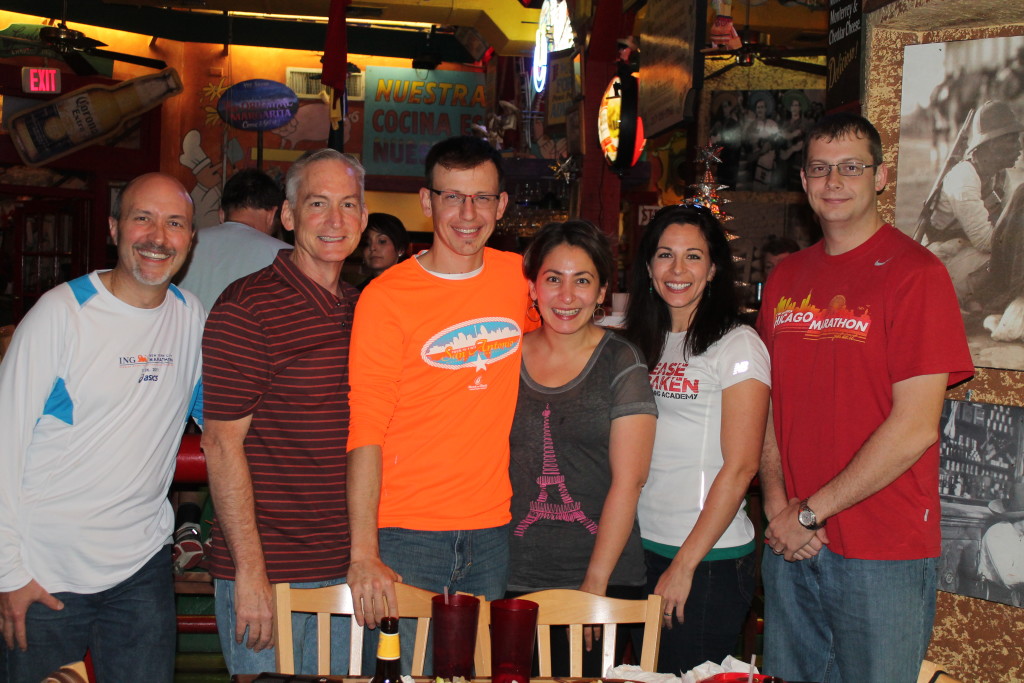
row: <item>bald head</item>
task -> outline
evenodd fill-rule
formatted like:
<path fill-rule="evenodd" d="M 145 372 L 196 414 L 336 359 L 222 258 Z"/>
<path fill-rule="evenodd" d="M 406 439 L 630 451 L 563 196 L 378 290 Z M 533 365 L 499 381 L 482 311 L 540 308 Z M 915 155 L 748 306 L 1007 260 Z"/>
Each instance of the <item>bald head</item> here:
<path fill-rule="evenodd" d="M 184 263 L 193 239 L 193 203 L 184 186 L 173 177 L 159 173 L 150 173 L 138 177 L 130 182 L 113 202 L 109 224 L 111 236 L 118 249 L 118 263 L 115 269 L 120 275 L 118 281 L 125 284 L 131 281 L 133 287 L 165 289 L 173 276 Z"/>

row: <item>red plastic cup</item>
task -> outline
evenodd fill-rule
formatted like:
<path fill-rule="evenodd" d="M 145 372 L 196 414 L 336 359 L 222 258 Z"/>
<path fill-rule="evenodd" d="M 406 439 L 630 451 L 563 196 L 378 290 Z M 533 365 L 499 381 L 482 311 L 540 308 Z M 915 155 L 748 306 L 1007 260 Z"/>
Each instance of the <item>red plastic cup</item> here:
<path fill-rule="evenodd" d="M 702 683 L 747 683 L 749 677 L 749 673 L 720 673 L 712 676 L 703 680 Z M 756 683 L 786 683 L 780 678 L 762 674 L 755 674 L 752 680 Z"/>
<path fill-rule="evenodd" d="M 434 676 L 451 680 L 460 676 L 468 680 L 472 678 L 479 611 L 479 599 L 469 595 L 454 594 L 446 596 L 438 594 L 432 598 L 433 660 Z"/>
<path fill-rule="evenodd" d="M 492 679 L 492 683 L 529 683 L 532 668 L 539 606 L 534 601 L 520 599 L 503 599 L 490 602 Z"/>

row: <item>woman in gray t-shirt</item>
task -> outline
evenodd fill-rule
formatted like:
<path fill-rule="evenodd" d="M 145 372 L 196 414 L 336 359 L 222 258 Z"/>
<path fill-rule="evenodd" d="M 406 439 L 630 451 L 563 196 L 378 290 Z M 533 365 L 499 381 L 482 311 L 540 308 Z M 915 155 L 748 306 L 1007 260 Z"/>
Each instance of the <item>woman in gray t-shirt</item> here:
<path fill-rule="evenodd" d="M 515 594 L 550 588 L 571 588 L 614 597 L 644 598 L 645 568 L 635 510 L 649 467 L 657 413 L 644 359 L 634 345 L 594 324 L 604 315 L 601 307 L 613 261 L 604 236 L 594 226 L 581 220 L 545 226 L 537 235 L 523 258 L 534 306 L 532 315 L 539 315 L 544 324 L 524 337 L 519 397 L 511 435 L 510 475 L 513 489 L 510 546 L 511 561 L 509 591 Z"/>

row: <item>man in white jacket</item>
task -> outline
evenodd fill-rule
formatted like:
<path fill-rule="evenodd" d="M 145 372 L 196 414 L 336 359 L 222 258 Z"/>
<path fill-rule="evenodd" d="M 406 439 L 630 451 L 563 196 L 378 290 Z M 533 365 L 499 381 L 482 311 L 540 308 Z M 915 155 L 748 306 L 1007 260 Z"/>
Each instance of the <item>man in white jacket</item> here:
<path fill-rule="evenodd" d="M 99 680 L 173 681 L 175 624 L 169 545 L 173 516 L 167 497 L 180 439 L 188 414 L 201 415 L 201 337 L 205 314 L 197 298 L 169 284 L 185 260 L 193 239 L 193 205 L 186 190 L 176 179 L 156 173 L 133 179 L 115 201 L 108 223 L 119 254 L 115 269 L 93 272 L 47 291 L 21 322 L 0 368 L 0 564 L 0 625 L 7 648 L 0 648 L 0 680 L 35 683 L 63 664 L 79 660 L 90 650 Z"/>

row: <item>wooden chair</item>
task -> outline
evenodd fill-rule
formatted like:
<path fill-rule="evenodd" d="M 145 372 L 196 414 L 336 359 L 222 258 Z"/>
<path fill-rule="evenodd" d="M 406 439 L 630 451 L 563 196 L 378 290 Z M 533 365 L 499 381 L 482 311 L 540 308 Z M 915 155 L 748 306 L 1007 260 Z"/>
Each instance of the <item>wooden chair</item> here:
<path fill-rule="evenodd" d="M 602 676 L 614 665 L 617 624 L 644 623 L 643 647 L 640 665 L 644 671 L 655 671 L 660 643 L 662 620 L 662 596 L 651 595 L 645 600 L 615 599 L 575 590 L 556 589 L 534 592 L 519 597 L 538 603 L 538 645 L 540 678 L 551 678 L 551 625 L 570 626 L 570 678 L 582 677 L 583 646 L 583 626 L 588 625 L 602 625 L 604 629 L 602 636 Z M 491 676 L 490 645 L 490 612 L 488 603 L 481 606 L 477 643 L 477 675 Z"/>
<path fill-rule="evenodd" d="M 961 683 L 961 681 L 942 670 L 942 665 L 927 660 L 923 660 L 917 683 Z"/>
<path fill-rule="evenodd" d="M 295 674 L 291 612 L 315 613 L 317 617 L 317 632 L 318 654 L 317 673 L 323 675 L 330 674 L 330 615 L 346 615 L 350 616 L 349 675 L 356 676 L 361 674 L 362 660 L 363 630 L 356 622 L 350 587 L 346 584 L 308 589 L 292 589 L 288 583 L 274 585 L 275 595 L 273 621 L 275 637 L 276 667 L 280 673 Z M 394 584 L 402 617 L 418 618 L 414 648 L 412 671 L 414 676 L 423 676 L 427 638 L 431 613 L 431 600 L 435 593 L 404 584 Z"/>
<path fill-rule="evenodd" d="M 89 683 L 89 679 L 86 665 L 84 661 L 80 661 L 62 666 L 58 671 L 52 673 L 45 678 L 41 683 Z"/>

